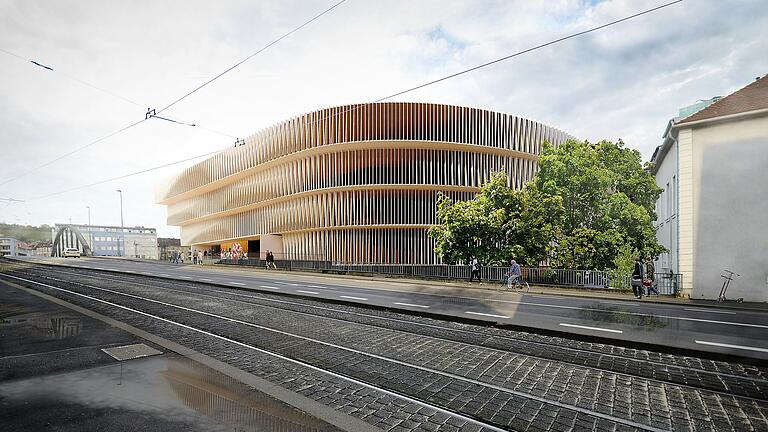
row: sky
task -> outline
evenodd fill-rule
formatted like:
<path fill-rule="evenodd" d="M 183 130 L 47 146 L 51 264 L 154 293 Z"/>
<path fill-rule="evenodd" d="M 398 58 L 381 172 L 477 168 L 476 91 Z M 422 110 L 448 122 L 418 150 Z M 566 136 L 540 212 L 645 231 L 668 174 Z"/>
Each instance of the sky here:
<path fill-rule="evenodd" d="M 338 0 L 222 1 L 80 1 L 3 0 L 0 4 L 0 179 L 0 197 L 25 201 L 0 204 L 0 222 L 25 224 L 88 223 L 88 206 L 93 224 L 120 225 L 120 188 L 125 225 L 155 227 L 160 237 L 179 237 L 179 228 L 166 225 L 166 207 L 155 204 L 155 187 L 194 161 L 87 188 L 70 189 L 230 147 L 235 141 L 281 121 L 324 107 L 369 101 L 573 33 L 665 3 L 661 0 L 551 1 L 349 0 L 167 110 L 162 115 L 197 127 L 151 119 L 43 167 L 51 161 L 144 118 L 148 107 L 160 109 L 329 7 Z M 768 72 L 768 6 L 764 0 L 689 0 L 585 36 L 540 49 L 465 75 L 392 99 L 479 107 L 537 120 L 589 141 L 621 139 L 649 160 L 669 119 L 677 115 L 677 109 L 716 95 L 727 95 Z M 30 64 L 29 59 L 51 67 L 53 71 Z"/>

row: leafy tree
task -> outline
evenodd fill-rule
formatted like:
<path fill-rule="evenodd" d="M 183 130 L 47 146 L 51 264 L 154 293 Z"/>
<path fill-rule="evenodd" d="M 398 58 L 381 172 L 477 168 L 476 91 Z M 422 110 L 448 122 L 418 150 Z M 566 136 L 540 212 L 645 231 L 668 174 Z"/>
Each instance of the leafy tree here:
<path fill-rule="evenodd" d="M 462 261 L 466 262 L 473 255 L 487 265 L 502 265 L 508 263 L 513 257 L 523 264 L 536 265 L 546 258 L 547 244 L 552 235 L 554 223 L 560 213 L 561 201 L 556 197 L 541 196 L 536 190 L 526 188 L 521 191 L 515 191 L 506 184 L 508 180 L 504 172 L 493 173 L 491 180 L 482 187 L 481 191 L 473 200 L 454 202 L 444 195 L 439 196 L 437 218 L 439 224 L 430 228 L 430 236 L 436 240 L 436 251 L 444 262 L 454 264 Z"/>
<path fill-rule="evenodd" d="M 631 274 L 633 272 L 635 259 L 638 255 L 638 251 L 628 244 L 624 244 L 618 251 L 617 255 L 614 259 L 614 265 L 615 269 L 611 271 L 611 286 L 625 290 L 631 289 L 631 285 L 630 281 L 626 276 Z"/>
<path fill-rule="evenodd" d="M 51 227 L 45 224 L 37 226 L 12 224 L 0 223 L 0 237 L 11 237 L 26 242 L 34 242 L 51 241 Z"/>
<path fill-rule="evenodd" d="M 596 144 L 577 141 L 570 141 L 557 148 L 547 145 L 540 160 L 540 168 L 533 182 L 533 186 L 544 196 L 561 196 L 563 203 L 563 223 L 555 234 L 550 247 L 550 257 L 555 265 L 571 268 L 593 268 L 606 269 L 615 267 L 614 259 L 623 245 L 628 245 L 640 252 L 651 255 L 659 254 L 664 249 L 657 243 L 652 222 L 657 218 L 653 208 L 661 190 L 656 186 L 654 178 L 642 168 L 639 152 L 624 147 L 624 142 L 613 143 L 606 140 Z"/>
<path fill-rule="evenodd" d="M 652 176 L 643 169 L 639 152 L 624 147 L 624 142 L 613 143 L 606 140 L 596 144 L 571 140 L 556 148 L 546 144 L 539 162 L 539 170 L 534 179 L 521 190 L 510 189 L 505 173 L 495 173 L 472 201 L 454 202 L 444 195 L 438 201 L 437 225 L 430 229 L 430 234 L 436 241 L 436 251 L 447 264 L 463 261 L 474 255 L 487 264 L 506 264 L 513 257 L 525 265 L 536 265 L 545 260 L 554 266 L 585 269 L 609 269 L 618 266 L 616 256 L 629 251 L 653 256 L 664 250 L 656 241 L 653 223 L 656 218 L 654 208 L 660 192 Z"/>

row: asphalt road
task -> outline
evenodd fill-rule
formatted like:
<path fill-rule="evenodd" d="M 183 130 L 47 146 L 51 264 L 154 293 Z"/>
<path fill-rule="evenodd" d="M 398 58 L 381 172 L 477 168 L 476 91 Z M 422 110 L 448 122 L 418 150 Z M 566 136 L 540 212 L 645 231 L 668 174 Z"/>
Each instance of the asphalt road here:
<path fill-rule="evenodd" d="M 632 342 L 761 359 L 768 359 L 768 312 L 699 307 L 674 304 L 644 303 L 640 301 L 605 300 L 552 295 L 528 294 L 466 289 L 449 286 L 439 287 L 398 282 L 365 280 L 285 272 L 256 272 L 225 267 L 198 266 L 110 259 L 92 259 L 36 258 L 30 260 L 74 267 L 123 272 L 186 281 L 196 281 L 258 291 L 274 292 L 415 311 L 504 324 Z"/>
<path fill-rule="evenodd" d="M 609 430 L 768 430 L 768 369 L 761 366 L 696 358 L 459 322 L 400 313 L 395 310 L 329 303 L 319 296 L 352 297 L 346 293 L 375 292 L 380 301 L 392 301 L 411 294 L 407 309 L 452 304 L 445 297 L 426 292 L 410 293 L 400 286 L 360 288 L 356 280 L 306 278 L 301 275 L 253 274 L 237 277 L 228 269 L 222 270 L 115 262 L 115 266 L 127 266 L 125 272 L 0 263 L 0 283 L 67 302 L 195 351 L 193 356 L 207 356 L 325 406 L 362 423 L 344 430 L 373 430 L 362 426 L 392 431 Z M 466 302 L 491 303 L 492 298 L 456 298 L 455 307 L 466 307 Z M 107 262 L 99 260 L 70 260 L 70 264 L 105 266 Z M 126 273 L 153 268 L 157 276 Z M 211 282 L 219 275 L 221 285 Z"/>

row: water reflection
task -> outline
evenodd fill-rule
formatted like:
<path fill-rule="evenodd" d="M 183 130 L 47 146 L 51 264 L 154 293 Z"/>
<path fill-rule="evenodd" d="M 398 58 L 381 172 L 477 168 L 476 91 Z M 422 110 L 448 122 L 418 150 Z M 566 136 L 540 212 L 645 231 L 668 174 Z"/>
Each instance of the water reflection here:
<path fill-rule="evenodd" d="M 30 332 L 30 336 L 34 336 L 38 339 L 59 340 L 79 336 L 82 329 L 81 319 L 75 315 L 57 312 L 43 313 L 45 312 L 36 312 L 6 317 L 0 320 L 0 328 L 26 327 Z"/>
<path fill-rule="evenodd" d="M 167 355 L 128 361 L 108 366 L 0 383 L 0 417 L 11 426 L 29 423 L 29 406 L 41 418 L 52 419 L 52 426 L 62 426 L 62 430 L 73 430 L 73 425 L 56 415 L 63 408 L 78 413 L 78 419 L 102 418 L 107 411 L 113 422 L 109 426 L 120 429 L 123 423 L 135 416 L 158 430 L 211 431 L 274 431 L 323 432 L 337 429 L 301 411 L 254 390 L 227 376 L 185 358 Z M 58 327 L 54 324 L 50 327 L 52 332 Z M 68 328 L 65 321 L 59 328 Z"/>
<path fill-rule="evenodd" d="M 580 310 L 579 313 L 581 319 L 587 320 L 595 322 L 625 324 L 650 330 L 653 330 L 667 327 L 668 323 L 652 315 L 637 315 L 627 308 L 608 306 L 598 303 L 590 305 L 588 310 Z"/>
<path fill-rule="evenodd" d="M 169 363 L 169 367 L 164 375 L 176 396 L 188 406 L 213 419 L 235 427 L 237 431 L 285 431 L 314 432 L 336 430 L 301 411 L 261 393 L 251 389 L 230 377 L 186 359 L 178 359 Z"/>

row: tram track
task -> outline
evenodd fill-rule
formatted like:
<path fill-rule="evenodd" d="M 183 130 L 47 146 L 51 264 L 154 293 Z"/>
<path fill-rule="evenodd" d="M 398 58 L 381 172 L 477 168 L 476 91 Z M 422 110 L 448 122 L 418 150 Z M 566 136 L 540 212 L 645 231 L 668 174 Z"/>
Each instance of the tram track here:
<path fill-rule="evenodd" d="M 420 329 L 426 329 L 430 332 L 419 334 L 506 351 L 540 359 L 560 361 L 598 370 L 607 370 L 622 375 L 635 376 L 658 382 L 664 382 L 726 394 L 733 394 L 765 401 L 767 397 L 768 382 L 765 369 L 752 366 L 738 366 L 744 368 L 740 373 L 723 372 L 718 369 L 733 368 L 732 364 L 711 361 L 708 368 L 698 368 L 691 364 L 695 359 L 666 355 L 667 360 L 677 364 L 663 363 L 600 352 L 561 346 L 554 343 L 518 338 L 496 334 L 477 334 L 478 328 L 468 330 L 455 325 L 448 327 L 449 323 L 436 324 L 370 314 L 317 305 L 315 300 L 299 302 L 276 298 L 273 294 L 263 295 L 244 294 L 237 292 L 248 289 L 242 287 L 218 289 L 185 281 L 177 283 L 162 279 L 153 279 L 151 283 L 158 284 L 166 289 L 182 293 L 193 292 L 199 295 L 222 298 L 211 293 L 235 297 L 234 301 L 246 301 L 263 306 L 284 309 L 318 316 L 323 313 L 332 315 L 321 315 L 344 321 L 354 321 L 365 325 L 404 330 L 416 333 Z M 139 282 L 118 275 L 100 276 L 101 279 L 141 286 Z M 93 273 L 54 270 L 66 275 L 76 274 L 86 277 L 94 277 Z M 530 349 L 530 345 L 546 348 L 547 356 Z M 598 354 L 599 357 L 585 355 L 585 352 Z M 666 379 L 655 377 L 663 372 Z M 456 337 L 456 333 L 460 333 L 462 337 Z"/>
<path fill-rule="evenodd" d="M 367 377 L 364 381 L 370 385 L 372 380 L 376 385 L 387 384 L 387 380 L 394 380 L 392 386 L 398 387 L 397 377 L 378 374 L 354 368 L 340 372 L 332 370 L 334 366 L 329 359 L 348 358 L 355 364 L 373 364 L 382 369 L 404 369 L 411 376 L 423 375 L 436 382 L 444 380 L 452 384 L 460 383 L 463 388 L 481 387 L 480 393 L 492 391 L 503 395 L 507 402 L 513 398 L 522 405 L 530 401 L 562 410 L 569 410 L 583 416 L 594 417 L 603 422 L 609 422 L 620 428 L 652 430 L 679 429 L 686 424 L 691 425 L 696 421 L 690 421 L 684 424 L 668 423 L 659 428 L 650 417 L 644 422 L 635 421 L 632 415 L 618 416 L 606 413 L 597 405 L 587 408 L 574 404 L 565 403 L 551 396 L 549 391 L 537 394 L 529 391 L 520 391 L 503 384 L 494 383 L 485 378 L 479 379 L 465 375 L 457 374 L 428 362 L 419 362 L 417 357 L 392 358 L 369 350 L 361 350 L 359 345 L 351 345 L 351 339 L 336 343 L 305 335 L 270 327 L 261 323 L 252 322 L 254 315 L 244 312 L 222 314 L 214 312 L 214 305 L 210 305 L 199 297 L 209 298 L 213 301 L 230 301 L 227 306 L 231 308 L 231 303 L 239 302 L 251 308 L 258 305 L 250 301 L 246 302 L 240 300 L 216 298 L 208 294 L 158 286 L 146 286 L 139 292 L 126 292 L 102 286 L 96 286 L 97 280 L 92 285 L 51 277 L 50 273 L 46 276 L 30 272 L 29 279 L 23 278 L 27 283 L 46 285 L 50 288 L 97 301 L 107 302 L 117 307 L 135 308 L 139 312 L 205 331 L 202 327 L 211 326 L 205 320 L 223 321 L 235 327 L 226 330 L 230 333 L 216 335 L 241 343 L 277 354 L 310 364 L 324 364 L 323 369 L 345 376 L 357 374 L 348 371 L 356 371 Z M 730 396 L 704 390 L 702 400 L 714 397 L 722 399 L 729 403 L 744 404 L 754 414 L 755 410 L 763 420 L 767 406 L 760 400 L 747 401 L 749 398 Z M 484 416 L 477 417 L 480 410 L 461 408 L 451 407 L 451 401 L 442 401 L 437 407 L 444 410 L 454 409 L 454 414 L 478 421 L 490 421 Z M 149 297 L 152 293 L 146 291 L 159 289 L 178 293 L 171 299 L 161 300 Z M 418 396 L 418 392 L 409 394 L 410 389 L 401 385 L 399 388 L 390 388 L 386 390 L 405 397 L 423 401 Z M 472 354 L 482 356 L 494 351 L 485 347 L 471 347 L 460 350 L 461 355 Z M 272 334 L 268 337 L 264 332 L 247 340 L 238 340 L 238 335 L 247 333 L 242 330 L 243 326 Z M 488 365 L 480 363 L 479 366 L 488 370 L 498 367 L 498 363 L 505 360 L 497 355 Z M 319 356 L 314 354 L 307 356 L 301 350 L 312 352 L 319 345 L 327 353 Z M 641 379 L 630 386 L 654 386 L 651 380 Z M 491 422 L 482 427 L 506 428 L 510 425 Z M 136 284 L 140 283 L 119 278 L 112 278 L 112 282 Z M 672 386 L 664 392 L 680 392 L 686 397 L 679 387 Z M 43 278 L 47 276 L 49 283 L 42 284 L 31 277 Z M 256 341 L 264 339 L 267 346 L 256 346 Z M 739 425 L 729 420 L 729 424 L 737 431 Z M 358 333 L 362 332 L 358 326 L 350 331 Z M 576 374 L 587 374 L 581 369 L 576 370 Z M 653 393 L 646 392 L 645 397 L 654 397 Z M 82 275 L 64 271 L 70 276 Z M 310 315 L 302 312 L 291 311 L 291 313 Z M 331 318 L 315 316 L 319 319 L 329 320 Z M 595 390 L 600 392 L 601 381 Z M 526 373 L 539 373 L 532 369 Z M 169 309 L 178 310 L 172 314 Z M 608 381 L 617 379 L 609 377 Z M 198 296 L 188 298 L 182 296 Z M 563 366 L 555 366 L 561 370 Z M 321 321 L 315 321 L 316 326 Z M 420 335 L 425 338 L 433 337 Z M 232 316 L 239 314 L 236 318 Z"/>

